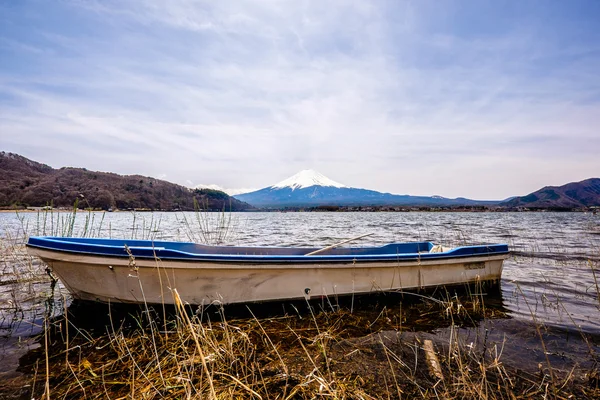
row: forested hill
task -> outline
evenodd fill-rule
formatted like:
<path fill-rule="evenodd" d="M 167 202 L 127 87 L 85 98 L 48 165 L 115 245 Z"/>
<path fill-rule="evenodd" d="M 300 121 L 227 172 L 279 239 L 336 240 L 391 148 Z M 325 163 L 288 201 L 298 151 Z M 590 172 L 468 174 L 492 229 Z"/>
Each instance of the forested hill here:
<path fill-rule="evenodd" d="M 209 189 L 191 189 L 159 179 L 137 175 L 124 176 L 112 173 L 88 171 L 84 168 L 75 168 L 65 167 L 58 169 L 28 159 L 15 153 L 0 152 L 0 208 L 53 205 L 55 207 L 72 207 L 77 198 L 80 208 L 110 209 L 194 210 L 194 198 L 204 208 L 215 210 L 227 210 L 238 211 L 252 208 L 248 204 L 233 198 L 223 192 Z"/>
<path fill-rule="evenodd" d="M 600 178 L 591 178 L 582 181 L 569 183 L 562 186 L 548 186 L 522 197 L 517 197 L 501 204 L 501 206 L 510 207 L 520 207 L 546 209 L 556 208 L 569 209 L 600 206 Z"/>

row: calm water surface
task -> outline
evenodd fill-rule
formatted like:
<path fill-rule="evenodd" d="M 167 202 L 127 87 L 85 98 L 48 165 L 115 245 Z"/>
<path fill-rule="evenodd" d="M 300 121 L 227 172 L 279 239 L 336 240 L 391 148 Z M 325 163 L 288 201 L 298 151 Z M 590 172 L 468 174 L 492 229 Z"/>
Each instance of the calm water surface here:
<path fill-rule="evenodd" d="M 532 316 L 561 337 L 576 332 L 585 332 L 600 338 L 600 301 L 593 270 L 600 268 L 600 215 L 580 213 L 390 213 L 307 213 L 301 212 L 279 213 L 234 213 L 221 216 L 215 213 L 202 216 L 199 221 L 195 213 L 79 213 L 72 227 L 66 213 L 36 214 L 0 213 L 0 251 L 2 255 L 0 268 L 0 378 L 12 374 L 18 364 L 18 358 L 37 344 L 31 338 L 40 332 L 44 316 L 61 314 L 70 300 L 68 293 L 60 283 L 54 287 L 45 279 L 44 266 L 24 255 L 22 248 L 26 235 L 60 235 L 71 231 L 74 236 L 203 241 L 208 230 L 209 240 L 221 240 L 223 244 L 287 246 L 325 246 L 367 233 L 373 234 L 356 242 L 354 246 L 380 245 L 395 242 L 428 240 L 449 246 L 489 243 L 508 243 L 513 254 L 504 264 L 501 301 L 510 321 L 496 326 L 495 334 L 516 337 L 525 329 L 518 321 L 531 322 Z M 229 226 L 223 238 L 214 233 L 219 225 Z"/>

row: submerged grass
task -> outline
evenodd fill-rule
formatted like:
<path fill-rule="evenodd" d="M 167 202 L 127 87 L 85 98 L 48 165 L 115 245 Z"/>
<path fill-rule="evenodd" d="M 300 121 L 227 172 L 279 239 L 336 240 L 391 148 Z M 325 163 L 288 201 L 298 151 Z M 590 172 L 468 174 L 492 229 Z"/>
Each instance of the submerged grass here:
<path fill-rule="evenodd" d="M 257 316 L 251 308 L 263 313 L 259 305 L 251 306 L 245 312 L 214 306 L 199 310 L 185 305 L 174 290 L 175 307 L 170 307 L 166 320 L 161 317 L 162 310 L 144 307 L 135 309 L 104 305 L 76 304 L 67 316 L 54 319 L 42 339 L 48 343 L 32 353 L 22 367 L 32 378 L 30 396 L 72 399 L 84 398 L 139 399 L 175 398 L 198 399 L 227 399 L 231 398 L 282 399 L 327 398 L 348 399 L 397 398 L 457 398 L 480 399 L 545 398 L 596 398 L 600 393 L 593 369 L 585 376 L 574 370 L 562 375 L 545 367 L 538 371 L 526 372 L 503 362 L 503 349 L 511 343 L 492 343 L 486 334 L 476 340 L 463 334 L 464 327 L 475 326 L 483 321 L 505 317 L 499 309 L 483 306 L 472 296 L 438 296 L 403 302 L 367 302 L 353 312 L 343 306 L 309 303 L 295 305 L 288 309 L 293 312 Z M 440 329 L 440 318 L 446 323 L 445 335 L 434 334 L 426 327 L 433 317 L 439 320 L 434 325 Z M 84 331 L 82 318 L 104 318 L 104 322 Z M 434 353 L 438 372 L 433 371 L 430 351 Z"/>

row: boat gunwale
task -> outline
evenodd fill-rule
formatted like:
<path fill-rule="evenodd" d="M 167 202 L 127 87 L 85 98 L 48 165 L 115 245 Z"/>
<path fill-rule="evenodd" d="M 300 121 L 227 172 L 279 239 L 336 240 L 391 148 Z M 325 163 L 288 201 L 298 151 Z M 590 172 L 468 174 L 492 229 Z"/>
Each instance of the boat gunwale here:
<path fill-rule="evenodd" d="M 425 259 L 381 260 L 366 260 L 362 261 L 350 260 L 343 260 L 324 262 L 268 262 L 252 261 L 244 262 L 225 260 L 209 260 L 171 259 L 165 260 L 158 258 L 136 258 L 136 267 L 142 269 L 230 269 L 243 270 L 266 269 L 321 269 L 338 268 L 342 269 L 379 268 L 401 268 L 418 266 L 424 268 L 441 265 L 473 263 L 484 263 L 488 261 L 504 260 L 510 256 L 507 254 L 495 254 L 491 255 L 476 255 L 468 257 L 457 257 L 442 259 Z M 46 255 L 34 254 L 46 262 L 72 263 L 81 265 L 102 267 L 108 265 L 124 267 L 130 267 L 128 258 L 119 256 L 91 255 L 86 255 L 87 260 L 81 260 L 81 256 L 76 253 L 61 252 L 47 249 L 37 248 L 35 249 L 52 253 L 65 254 L 67 258 L 52 257 L 53 254 Z M 69 259 L 69 257 L 75 257 L 80 259 Z"/>

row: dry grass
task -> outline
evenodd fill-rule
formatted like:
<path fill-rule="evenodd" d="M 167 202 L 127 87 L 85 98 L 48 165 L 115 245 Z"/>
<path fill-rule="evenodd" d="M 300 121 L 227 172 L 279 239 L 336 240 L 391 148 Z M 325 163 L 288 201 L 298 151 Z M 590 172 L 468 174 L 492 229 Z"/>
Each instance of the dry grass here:
<path fill-rule="evenodd" d="M 159 398 L 214 399 L 248 398 L 275 399 L 333 398 L 338 399 L 402 398 L 481 399 L 548 398 L 594 398 L 600 393 L 592 375 L 587 381 L 579 379 L 573 373 L 563 377 L 551 375 L 546 367 L 539 374 L 525 373 L 504 365 L 502 358 L 504 343 L 500 346 L 487 344 L 487 337 L 476 343 L 468 343 L 459 333 L 459 326 L 476 324 L 483 318 L 496 318 L 498 311 L 482 307 L 472 295 L 466 301 L 457 297 L 422 301 L 410 307 L 411 316 L 401 309 L 392 309 L 385 305 L 378 306 L 381 311 L 373 321 L 373 312 L 349 312 L 346 308 L 316 312 L 314 304 L 304 304 L 305 311 L 294 314 L 258 318 L 249 311 L 247 317 L 228 320 L 224 309 L 194 313 L 179 301 L 165 321 L 152 309 L 140 309 L 135 313 L 98 306 L 91 308 L 109 313 L 104 331 L 87 332 L 77 328 L 77 321 L 60 318 L 52 322 L 46 335 L 48 346 L 31 355 L 30 373 L 33 378 L 32 394 L 36 399 L 46 395 L 55 399 L 155 399 Z M 450 335 L 445 339 L 432 334 L 407 330 L 415 327 L 416 314 L 425 318 L 433 313 L 448 323 Z M 424 340 L 432 340 L 443 378 L 431 373 L 423 346 Z M 44 367 L 46 355 L 49 367 Z"/>

